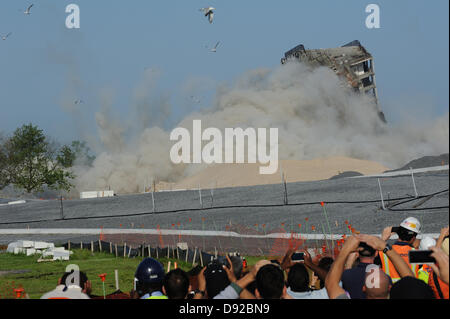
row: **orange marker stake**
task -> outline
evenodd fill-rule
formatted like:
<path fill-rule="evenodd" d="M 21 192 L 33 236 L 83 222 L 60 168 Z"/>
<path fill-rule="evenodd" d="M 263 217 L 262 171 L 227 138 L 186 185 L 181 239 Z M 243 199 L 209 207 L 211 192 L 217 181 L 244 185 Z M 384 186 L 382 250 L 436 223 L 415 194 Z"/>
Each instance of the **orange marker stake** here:
<path fill-rule="evenodd" d="M 105 279 L 107 274 L 105 273 L 97 275 L 99 276 L 102 282 L 103 290 L 104 299 L 106 299 L 105 286 Z"/>
<path fill-rule="evenodd" d="M 16 294 L 16 299 L 20 299 L 24 296 L 22 294 L 24 293 L 24 289 L 22 288 L 16 288 L 18 289 L 14 289 L 14 291 Z"/>

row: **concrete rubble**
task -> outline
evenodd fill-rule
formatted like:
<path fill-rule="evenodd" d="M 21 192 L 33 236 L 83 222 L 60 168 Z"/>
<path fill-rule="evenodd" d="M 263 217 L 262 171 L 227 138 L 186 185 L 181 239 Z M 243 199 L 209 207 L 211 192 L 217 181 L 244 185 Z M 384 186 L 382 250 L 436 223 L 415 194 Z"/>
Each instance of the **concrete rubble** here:
<path fill-rule="evenodd" d="M 25 254 L 28 256 L 32 255 L 41 254 L 43 258 L 53 260 L 69 260 L 70 256 L 73 252 L 67 250 L 63 247 L 55 247 L 54 243 L 43 242 L 39 241 L 21 240 L 9 243 L 7 247 L 7 252 L 15 254 Z"/>

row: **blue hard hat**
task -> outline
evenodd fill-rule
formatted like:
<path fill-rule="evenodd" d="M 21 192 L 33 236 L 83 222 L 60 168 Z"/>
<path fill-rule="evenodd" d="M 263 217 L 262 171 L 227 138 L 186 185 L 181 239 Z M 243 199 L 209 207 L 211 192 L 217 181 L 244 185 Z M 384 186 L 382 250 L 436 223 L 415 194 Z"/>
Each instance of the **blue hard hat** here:
<path fill-rule="evenodd" d="M 165 275 L 164 267 L 160 262 L 155 259 L 151 258 L 145 258 L 138 266 L 135 273 L 135 280 L 141 284 L 157 283 L 162 281 Z"/>

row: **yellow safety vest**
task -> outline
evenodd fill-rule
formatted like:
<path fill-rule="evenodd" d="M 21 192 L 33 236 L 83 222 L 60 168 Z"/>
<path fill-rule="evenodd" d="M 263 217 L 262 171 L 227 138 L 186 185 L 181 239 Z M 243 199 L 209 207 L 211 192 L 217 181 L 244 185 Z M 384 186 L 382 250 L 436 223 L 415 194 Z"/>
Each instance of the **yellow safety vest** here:
<path fill-rule="evenodd" d="M 426 271 L 422 269 L 419 269 L 418 275 L 418 279 L 422 280 L 423 281 L 427 284 L 428 284 L 429 278 L 429 273 Z"/>
<path fill-rule="evenodd" d="M 168 297 L 166 296 L 151 296 L 147 298 L 145 299 L 168 299 Z"/>

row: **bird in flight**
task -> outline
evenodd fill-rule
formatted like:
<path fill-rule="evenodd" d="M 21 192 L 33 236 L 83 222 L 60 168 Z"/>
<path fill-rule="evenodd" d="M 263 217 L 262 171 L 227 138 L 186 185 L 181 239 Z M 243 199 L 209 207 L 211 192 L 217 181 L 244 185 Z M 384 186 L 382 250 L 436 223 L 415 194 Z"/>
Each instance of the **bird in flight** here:
<path fill-rule="evenodd" d="M 3 40 L 5 40 L 13 33 L 10 32 L 5 36 L 1 36 L 2 41 Z"/>
<path fill-rule="evenodd" d="M 198 100 L 198 98 L 194 96 L 189 96 L 192 98 L 190 99 L 194 101 L 193 102 L 197 103 L 197 104 L 201 102 L 199 98 Z"/>
<path fill-rule="evenodd" d="M 216 9 L 213 7 L 205 7 L 207 8 L 203 8 L 199 10 L 201 11 L 206 15 L 204 16 L 208 17 L 210 23 L 214 22 L 213 21 L 214 15 L 213 9 L 214 10 Z"/>
<path fill-rule="evenodd" d="M 28 7 L 24 13 L 26 15 L 30 15 L 31 13 L 31 11 L 30 11 L 34 4 L 32 4 L 29 6 Z"/>
<path fill-rule="evenodd" d="M 212 52 L 217 52 L 217 48 L 220 42 L 221 41 L 217 42 L 215 46 L 213 46 L 215 47 L 210 50 Z"/>
<path fill-rule="evenodd" d="M 79 104 L 84 103 L 84 101 L 80 99 L 76 99 L 78 100 L 75 100 L 74 104 Z"/>

